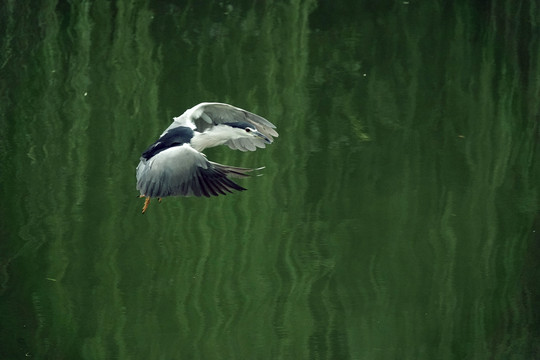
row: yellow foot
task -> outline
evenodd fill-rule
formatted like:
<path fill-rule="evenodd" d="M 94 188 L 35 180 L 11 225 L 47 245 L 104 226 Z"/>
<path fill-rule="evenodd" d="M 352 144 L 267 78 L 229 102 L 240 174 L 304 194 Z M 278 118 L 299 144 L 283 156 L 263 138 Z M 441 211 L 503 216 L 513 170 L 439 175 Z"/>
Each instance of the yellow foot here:
<path fill-rule="evenodd" d="M 158 202 L 161 203 L 162 202 L 162 198 L 158 198 Z"/>
<path fill-rule="evenodd" d="M 146 197 L 144 205 L 142 210 L 142 214 L 144 214 L 147 209 L 149 205 L 151 197 L 150 199 L 150 197 Z M 140 197 L 145 197 L 141 195 Z"/>

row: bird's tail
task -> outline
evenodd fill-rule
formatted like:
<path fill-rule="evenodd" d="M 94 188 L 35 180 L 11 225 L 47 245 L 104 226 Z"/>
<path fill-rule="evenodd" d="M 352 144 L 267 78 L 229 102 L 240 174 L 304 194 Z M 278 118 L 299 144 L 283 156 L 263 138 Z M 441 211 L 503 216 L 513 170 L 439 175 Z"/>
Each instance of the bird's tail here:
<path fill-rule="evenodd" d="M 265 167 L 255 168 L 244 168 L 225 165 L 213 162 L 210 162 L 214 167 L 228 176 L 238 178 L 243 178 L 248 177 L 252 174 L 249 174 L 250 172 L 260 170 L 264 168 Z"/>

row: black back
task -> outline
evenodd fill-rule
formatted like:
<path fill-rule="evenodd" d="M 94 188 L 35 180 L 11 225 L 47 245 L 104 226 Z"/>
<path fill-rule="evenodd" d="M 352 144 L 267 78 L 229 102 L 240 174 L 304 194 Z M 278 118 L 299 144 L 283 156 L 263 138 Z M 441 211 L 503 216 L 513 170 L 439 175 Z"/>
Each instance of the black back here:
<path fill-rule="evenodd" d="M 179 126 L 169 130 L 162 136 L 153 144 L 142 154 L 142 158 L 148 160 L 160 152 L 175 146 L 180 146 L 186 143 L 189 143 L 194 134 L 193 130 L 191 128 L 183 126 Z"/>

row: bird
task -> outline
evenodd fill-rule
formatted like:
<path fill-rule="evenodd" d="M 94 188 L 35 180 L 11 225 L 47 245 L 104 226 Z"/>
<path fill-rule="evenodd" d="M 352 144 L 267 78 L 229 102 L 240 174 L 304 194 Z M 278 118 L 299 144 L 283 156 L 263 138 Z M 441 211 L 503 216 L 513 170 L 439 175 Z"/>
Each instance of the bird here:
<path fill-rule="evenodd" d="M 144 214 L 149 206 L 151 198 L 157 198 L 161 202 L 162 198 L 172 196 L 185 196 L 208 197 L 246 190 L 228 177 L 244 178 L 250 176 L 249 173 L 263 168 L 245 168 L 220 164 L 208 160 L 203 152 L 206 148 L 225 145 L 232 149 L 243 151 L 254 151 L 272 143 L 274 137 L 278 137 L 276 126 L 266 119 L 249 111 L 228 104 L 216 102 L 203 102 L 185 111 L 182 115 L 173 118 L 173 122 L 161 135 L 158 140 L 149 146 L 142 154 L 136 170 L 137 189 L 140 193 L 139 198 L 146 198 L 141 212 Z"/>

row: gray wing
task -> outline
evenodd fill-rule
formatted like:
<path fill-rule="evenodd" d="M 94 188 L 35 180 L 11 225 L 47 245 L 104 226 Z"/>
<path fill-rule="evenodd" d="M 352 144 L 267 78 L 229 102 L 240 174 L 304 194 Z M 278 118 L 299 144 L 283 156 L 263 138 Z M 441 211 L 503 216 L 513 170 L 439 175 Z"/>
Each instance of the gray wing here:
<path fill-rule="evenodd" d="M 265 136 L 272 142 L 274 137 L 279 136 L 276 130 L 276 126 L 264 118 L 260 116 L 245 110 L 228 104 L 220 103 L 207 103 L 201 103 L 190 109 L 180 116 L 175 118 L 173 123 L 167 130 L 173 127 L 180 126 L 188 126 L 197 131 L 202 132 L 218 124 L 234 122 L 244 122 L 252 125 L 258 131 Z M 254 151 L 257 147 L 261 148 L 265 148 L 265 142 L 261 139 L 238 139 L 229 141 L 225 144 L 234 149 Z"/>
<path fill-rule="evenodd" d="M 222 194 L 230 193 L 234 190 L 241 191 L 246 189 L 230 180 L 227 176 L 244 177 L 250 176 L 246 173 L 253 170 L 251 169 L 232 167 L 210 162 L 204 156 L 189 145 L 185 144 L 162 151 L 148 160 L 142 158 L 137 168 L 136 174 L 137 178 L 137 188 L 142 195 L 152 197 L 183 196 L 216 196 Z"/>

